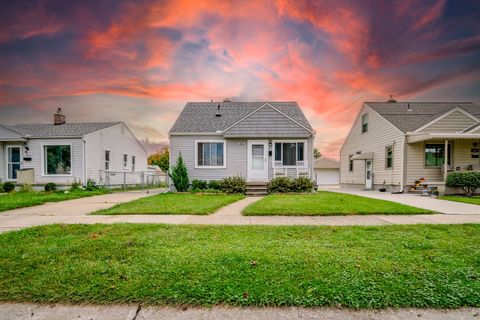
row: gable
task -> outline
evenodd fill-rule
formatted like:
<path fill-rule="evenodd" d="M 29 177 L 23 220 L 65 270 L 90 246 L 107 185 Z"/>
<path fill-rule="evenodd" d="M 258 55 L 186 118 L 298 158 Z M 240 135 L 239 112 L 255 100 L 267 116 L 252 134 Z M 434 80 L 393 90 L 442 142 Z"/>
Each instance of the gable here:
<path fill-rule="evenodd" d="M 223 136 L 232 138 L 237 137 L 269 137 L 273 138 L 292 137 L 309 137 L 313 134 L 299 123 L 288 116 L 277 110 L 268 104 L 267 104 L 252 113 L 225 130 Z"/>
<path fill-rule="evenodd" d="M 461 132 L 475 124 L 477 121 L 471 116 L 459 110 L 455 110 L 447 115 L 439 118 L 423 128 L 419 128 L 421 129 L 417 132 L 428 133 L 452 133 Z"/>

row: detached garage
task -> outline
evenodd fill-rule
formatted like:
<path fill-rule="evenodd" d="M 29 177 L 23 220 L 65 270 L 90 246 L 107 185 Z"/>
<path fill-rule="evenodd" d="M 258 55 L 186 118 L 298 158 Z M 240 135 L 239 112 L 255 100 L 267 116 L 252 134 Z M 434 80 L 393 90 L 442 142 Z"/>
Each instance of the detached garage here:
<path fill-rule="evenodd" d="M 315 177 L 317 185 L 339 185 L 340 169 L 340 162 L 336 160 L 325 157 L 321 157 L 314 161 L 314 167 Z"/>

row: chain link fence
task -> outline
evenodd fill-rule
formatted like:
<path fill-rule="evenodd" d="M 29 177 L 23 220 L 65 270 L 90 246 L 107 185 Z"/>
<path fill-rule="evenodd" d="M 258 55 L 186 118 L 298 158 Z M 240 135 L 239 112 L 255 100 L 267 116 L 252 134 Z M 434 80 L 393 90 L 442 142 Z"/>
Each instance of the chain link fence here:
<path fill-rule="evenodd" d="M 121 171 L 99 170 L 99 185 L 103 186 L 109 189 L 114 188 L 121 188 L 125 189 L 138 188 L 142 189 L 146 188 L 163 187 L 167 187 L 169 183 L 168 175 L 162 172 L 150 171 L 143 171 L 133 172 L 125 171 Z"/>

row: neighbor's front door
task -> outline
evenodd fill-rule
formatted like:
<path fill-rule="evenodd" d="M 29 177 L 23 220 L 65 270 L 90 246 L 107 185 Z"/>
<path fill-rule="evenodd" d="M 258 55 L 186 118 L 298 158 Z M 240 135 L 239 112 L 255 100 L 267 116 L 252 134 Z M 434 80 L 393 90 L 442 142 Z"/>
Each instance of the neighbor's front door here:
<path fill-rule="evenodd" d="M 252 141 L 248 141 L 248 161 L 247 180 L 252 181 L 268 181 L 268 141 L 250 140 Z"/>
<path fill-rule="evenodd" d="M 16 180 L 17 178 L 17 172 L 15 172 L 21 168 L 21 147 L 15 146 L 7 146 L 7 180 Z"/>
<path fill-rule="evenodd" d="M 373 180 L 372 169 L 372 160 L 366 160 L 366 164 L 365 167 L 366 171 L 365 176 L 365 188 L 368 189 L 372 189 Z"/>

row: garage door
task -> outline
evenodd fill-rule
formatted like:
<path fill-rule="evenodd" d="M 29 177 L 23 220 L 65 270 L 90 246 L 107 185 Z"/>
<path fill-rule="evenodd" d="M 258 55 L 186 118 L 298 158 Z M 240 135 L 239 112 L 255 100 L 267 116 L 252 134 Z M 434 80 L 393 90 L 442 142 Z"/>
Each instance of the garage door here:
<path fill-rule="evenodd" d="M 315 169 L 316 179 L 318 185 L 335 185 L 339 184 L 339 169 Z"/>

